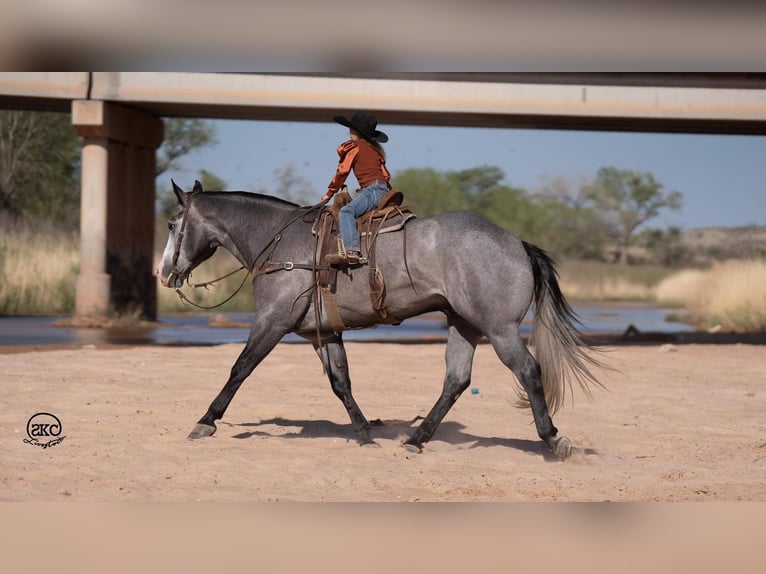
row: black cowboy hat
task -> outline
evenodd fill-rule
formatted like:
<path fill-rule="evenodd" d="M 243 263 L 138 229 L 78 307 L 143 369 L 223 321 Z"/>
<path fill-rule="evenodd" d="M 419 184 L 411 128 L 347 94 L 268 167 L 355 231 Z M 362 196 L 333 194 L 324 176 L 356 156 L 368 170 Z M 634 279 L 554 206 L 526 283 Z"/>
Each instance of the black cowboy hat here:
<path fill-rule="evenodd" d="M 358 111 L 353 114 L 350 120 L 342 116 L 334 116 L 334 121 L 346 127 L 352 128 L 368 139 L 382 143 L 388 142 L 388 136 L 383 132 L 376 129 L 377 125 L 377 121 L 374 115 L 368 112 Z"/>

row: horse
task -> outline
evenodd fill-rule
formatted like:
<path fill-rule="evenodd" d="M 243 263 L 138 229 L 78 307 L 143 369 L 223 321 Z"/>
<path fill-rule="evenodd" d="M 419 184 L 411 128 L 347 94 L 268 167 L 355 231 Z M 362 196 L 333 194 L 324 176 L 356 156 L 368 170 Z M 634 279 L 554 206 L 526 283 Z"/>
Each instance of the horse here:
<path fill-rule="evenodd" d="M 441 311 L 447 318 L 446 371 L 439 399 L 402 446 L 413 452 L 420 453 L 454 403 L 469 386 L 476 345 L 485 338 L 505 366 L 515 375 L 520 407 L 530 408 L 538 435 L 560 460 L 579 450 L 566 436 L 559 436 L 551 417 L 561 406 L 574 379 L 590 399 L 592 386 L 605 387 L 592 372 L 603 365 L 595 349 L 585 344 L 577 328 L 579 320 L 560 290 L 554 263 L 545 250 L 521 240 L 474 212 L 460 211 L 410 219 L 403 232 L 382 234 L 376 238 L 376 263 L 385 277 L 386 307 L 397 322 L 427 312 Z M 232 367 L 228 380 L 188 436 L 191 440 L 212 436 L 239 387 L 287 333 L 294 333 L 310 342 L 319 356 L 334 394 L 343 402 L 359 445 L 377 445 L 370 436 L 371 425 L 353 397 L 342 331 L 334 330 L 315 292 L 317 260 L 313 226 L 322 204 L 304 207 L 269 195 L 239 191 L 204 191 L 198 181 L 188 193 L 172 182 L 178 205 L 168 221 L 169 236 L 156 273 L 163 286 L 180 289 L 191 272 L 220 247 L 228 251 L 253 275 L 252 290 L 257 303 L 247 342 Z M 336 287 L 337 311 L 347 329 L 374 327 L 380 323 L 380 316 L 373 310 L 368 293 L 368 270 L 365 264 L 339 269 Z M 520 325 L 533 302 L 535 307 L 530 344 L 535 350 L 534 357 L 520 335 Z"/>

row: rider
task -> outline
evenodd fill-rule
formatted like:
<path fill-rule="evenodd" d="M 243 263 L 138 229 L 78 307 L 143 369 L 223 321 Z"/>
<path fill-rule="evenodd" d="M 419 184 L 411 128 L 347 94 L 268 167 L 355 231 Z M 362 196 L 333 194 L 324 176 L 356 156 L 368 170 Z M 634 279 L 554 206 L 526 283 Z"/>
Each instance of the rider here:
<path fill-rule="evenodd" d="M 339 211 L 339 226 L 343 246 L 338 254 L 330 254 L 325 259 L 331 264 L 355 264 L 361 262 L 361 241 L 356 225 L 356 218 L 374 209 L 382 198 L 390 189 L 390 174 L 385 165 L 385 153 L 381 144 L 388 141 L 388 137 L 384 132 L 377 130 L 377 120 L 373 114 L 358 110 L 348 119 L 342 116 L 335 116 L 334 121 L 349 128 L 350 139 L 340 145 L 337 149 L 340 160 L 335 174 L 322 201 L 326 202 L 339 190 L 352 170 L 361 188 L 357 197 Z"/>

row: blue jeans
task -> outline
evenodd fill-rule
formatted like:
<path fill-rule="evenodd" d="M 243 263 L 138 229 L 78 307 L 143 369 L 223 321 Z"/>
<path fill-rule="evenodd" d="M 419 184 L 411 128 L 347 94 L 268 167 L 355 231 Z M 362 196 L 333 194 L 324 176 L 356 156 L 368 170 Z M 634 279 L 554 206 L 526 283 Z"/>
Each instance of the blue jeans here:
<path fill-rule="evenodd" d="M 339 225 L 342 240 L 347 251 L 361 251 L 361 245 L 360 236 L 356 224 L 356 218 L 374 209 L 382 198 L 388 191 L 388 185 L 383 181 L 377 181 L 372 184 L 360 190 L 359 194 L 348 204 L 339 210 Z"/>

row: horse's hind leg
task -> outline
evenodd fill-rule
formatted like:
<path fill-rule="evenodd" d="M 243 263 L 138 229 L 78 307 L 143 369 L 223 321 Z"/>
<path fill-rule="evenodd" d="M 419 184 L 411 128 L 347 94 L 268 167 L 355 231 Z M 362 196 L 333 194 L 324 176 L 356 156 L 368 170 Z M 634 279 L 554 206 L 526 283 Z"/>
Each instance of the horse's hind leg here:
<path fill-rule="evenodd" d="M 420 452 L 424 443 L 430 440 L 437 428 L 452 406 L 466 389 L 470 386 L 472 365 L 476 346 L 481 336 L 477 331 L 462 322 L 460 324 L 450 323 L 446 354 L 446 371 L 442 393 L 434 406 L 416 430 L 411 438 L 404 442 L 405 449 L 415 452 Z"/>
<path fill-rule="evenodd" d="M 540 365 L 530 352 L 518 333 L 518 328 L 505 335 L 490 337 L 490 341 L 499 358 L 516 376 L 526 393 L 532 412 L 538 434 L 559 458 L 567 458 L 571 452 L 571 446 L 567 438 L 557 439 L 557 430 L 551 419 L 545 398 L 542 382 Z"/>
<path fill-rule="evenodd" d="M 347 357 L 341 336 L 337 335 L 328 342 L 323 343 L 321 347 L 314 343 L 314 348 L 322 361 L 334 393 L 342 402 L 348 414 L 360 445 L 374 445 L 378 444 L 371 440 L 369 435 L 370 425 L 357 404 L 352 394 Z"/>

